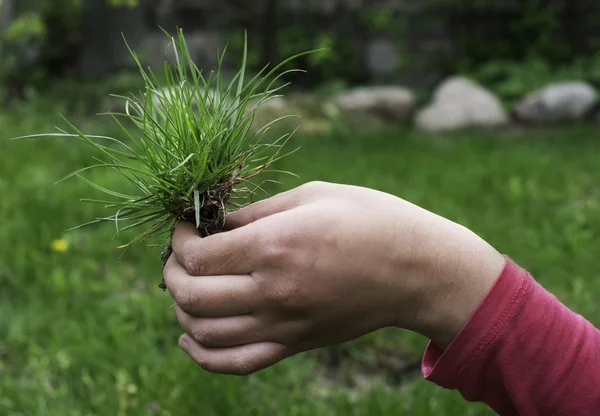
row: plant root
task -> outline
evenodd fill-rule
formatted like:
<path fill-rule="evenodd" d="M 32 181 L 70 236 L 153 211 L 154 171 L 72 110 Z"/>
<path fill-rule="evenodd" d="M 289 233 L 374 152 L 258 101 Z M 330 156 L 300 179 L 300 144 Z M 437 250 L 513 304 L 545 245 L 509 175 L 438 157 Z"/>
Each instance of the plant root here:
<path fill-rule="evenodd" d="M 234 182 L 228 178 L 213 190 L 210 190 L 201 196 L 201 202 L 199 221 L 197 228 L 201 237 L 203 238 L 226 231 L 225 226 L 226 206 L 229 201 Z M 161 258 L 163 270 L 173 253 L 172 241 L 174 232 L 174 227 L 170 233 L 169 241 L 161 254 Z M 187 221 L 196 224 L 196 214 L 193 203 L 190 203 L 189 207 L 185 209 L 180 217 L 180 221 Z M 163 278 L 158 287 L 164 291 L 167 290 L 166 284 Z"/>

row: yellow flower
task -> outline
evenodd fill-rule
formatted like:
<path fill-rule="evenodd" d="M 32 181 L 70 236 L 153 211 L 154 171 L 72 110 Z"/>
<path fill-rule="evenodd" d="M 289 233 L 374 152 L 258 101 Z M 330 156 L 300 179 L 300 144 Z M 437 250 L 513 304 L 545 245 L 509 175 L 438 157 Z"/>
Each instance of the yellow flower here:
<path fill-rule="evenodd" d="M 68 244 L 66 240 L 62 239 L 57 239 L 52 241 L 51 246 L 52 250 L 57 251 L 55 252 L 63 253 L 67 251 L 68 249 Z"/>
<path fill-rule="evenodd" d="M 129 383 L 127 387 L 127 394 L 128 392 L 131 396 L 132 395 L 136 394 L 138 390 L 136 386 L 132 383 Z"/>

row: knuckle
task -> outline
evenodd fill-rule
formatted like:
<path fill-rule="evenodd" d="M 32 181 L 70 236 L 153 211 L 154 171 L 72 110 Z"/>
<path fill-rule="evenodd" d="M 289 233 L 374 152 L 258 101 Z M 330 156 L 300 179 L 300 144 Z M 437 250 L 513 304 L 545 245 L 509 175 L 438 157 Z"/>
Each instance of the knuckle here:
<path fill-rule="evenodd" d="M 234 357 L 232 364 L 231 372 L 236 375 L 243 376 L 251 375 L 256 371 L 252 365 L 247 360 L 242 357 Z"/>
<path fill-rule="evenodd" d="M 204 355 L 195 355 L 194 360 L 200 367 L 206 371 L 214 373 L 216 372 L 212 365 L 210 361 L 205 358 Z"/>
<path fill-rule="evenodd" d="M 260 245 L 261 249 L 260 253 L 263 261 L 269 264 L 280 264 L 285 262 L 288 258 L 289 251 L 286 247 L 281 239 L 277 239 L 277 240 L 264 243 Z"/>
<path fill-rule="evenodd" d="M 189 274 L 193 276 L 198 276 L 202 274 L 203 268 L 202 255 L 198 247 L 194 245 L 192 248 L 191 244 L 186 247 L 183 256 L 183 265 L 186 270 Z"/>
<path fill-rule="evenodd" d="M 323 191 L 326 187 L 328 183 L 321 181 L 311 181 L 301 186 L 300 189 L 309 193 L 315 193 Z"/>
<path fill-rule="evenodd" d="M 190 243 L 186 243 L 183 247 L 183 252 L 181 258 L 181 262 L 185 269 L 190 273 L 194 267 L 197 257 L 195 250 Z"/>
<path fill-rule="evenodd" d="M 174 284 L 173 283 L 172 278 L 174 275 L 169 269 L 165 267 L 162 273 L 164 283 L 165 281 L 166 286 L 170 293 L 173 293 L 174 287 L 173 289 Z"/>
<path fill-rule="evenodd" d="M 263 217 L 259 214 L 267 209 L 269 202 L 266 200 L 262 200 L 253 203 L 253 204 L 246 207 L 242 208 L 239 212 L 246 215 L 246 223 L 253 223 L 257 221 Z"/>
<path fill-rule="evenodd" d="M 195 303 L 195 299 L 192 288 L 187 285 L 183 285 L 177 289 L 174 294 L 174 299 L 177 304 L 183 311 L 188 312 L 193 310 Z"/>
<path fill-rule="evenodd" d="M 201 345 L 206 346 L 210 346 L 215 345 L 215 338 L 213 333 L 208 329 L 200 325 L 192 329 L 192 337 Z"/>

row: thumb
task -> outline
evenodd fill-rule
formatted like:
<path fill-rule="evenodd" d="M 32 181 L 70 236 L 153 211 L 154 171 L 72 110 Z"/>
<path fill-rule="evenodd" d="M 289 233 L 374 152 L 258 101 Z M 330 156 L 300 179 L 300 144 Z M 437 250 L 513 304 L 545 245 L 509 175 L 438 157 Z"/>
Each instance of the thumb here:
<path fill-rule="evenodd" d="M 318 192 L 318 186 L 313 183 L 309 183 L 286 192 L 283 192 L 267 199 L 249 205 L 227 215 L 226 220 L 225 227 L 230 230 L 248 225 L 263 218 L 293 209 L 311 201 Z"/>

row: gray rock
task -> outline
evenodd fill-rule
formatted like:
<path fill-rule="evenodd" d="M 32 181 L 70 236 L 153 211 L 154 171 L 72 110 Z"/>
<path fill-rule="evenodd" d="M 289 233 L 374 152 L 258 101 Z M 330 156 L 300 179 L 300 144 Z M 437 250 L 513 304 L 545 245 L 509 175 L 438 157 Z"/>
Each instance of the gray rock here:
<path fill-rule="evenodd" d="M 152 94 L 152 99 L 155 105 L 158 107 L 162 108 L 163 103 L 165 102 L 170 103 L 171 101 L 172 93 L 171 89 L 167 88 L 168 87 L 164 87 L 159 91 L 157 91 Z M 188 93 L 190 98 L 191 98 L 191 91 L 187 90 L 188 91 L 183 91 L 184 93 Z M 175 94 L 176 98 L 178 94 Z"/>
<path fill-rule="evenodd" d="M 172 98 L 172 90 L 167 87 L 164 87 L 158 91 L 157 91 L 152 94 L 152 100 L 156 106 L 162 108 L 164 102 L 170 103 Z M 212 106 L 221 104 L 221 99 L 224 104 L 228 99 L 224 94 L 216 93 L 214 88 L 208 93 L 206 100 L 205 108 L 209 108 Z M 197 92 L 185 87 L 173 87 L 175 88 L 179 88 L 185 99 L 187 93 L 187 99 L 189 99 L 191 105 L 194 109 L 198 109 Z M 175 98 L 181 98 L 176 95 L 175 94 Z"/>
<path fill-rule="evenodd" d="M 588 115 L 598 102 L 598 94 L 594 87 L 585 82 L 564 82 L 560 83 L 551 84 L 544 88 L 530 94 L 518 103 L 515 108 L 515 114 L 518 119 L 525 122 L 537 124 L 548 124 L 580 120 Z"/>
<path fill-rule="evenodd" d="M 398 64 L 398 53 L 396 44 L 392 39 L 382 38 L 369 41 L 367 48 L 367 68 L 372 76 L 377 79 L 384 79 L 392 76 L 395 74 Z"/>
<path fill-rule="evenodd" d="M 433 101 L 430 105 L 420 111 L 417 115 L 415 122 L 420 129 L 427 131 L 442 131 L 455 130 L 470 127 L 479 127 L 490 128 L 508 124 L 509 118 L 502 107 L 498 98 L 478 84 L 468 79 L 461 77 L 451 77 L 441 84 L 434 94 Z"/>
<path fill-rule="evenodd" d="M 270 111 L 278 111 L 282 112 L 286 111 L 289 107 L 287 100 L 281 96 L 273 96 L 263 103 L 261 104 L 260 109 Z M 253 106 L 249 104 L 248 108 L 252 108 Z"/>
<path fill-rule="evenodd" d="M 415 108 L 415 98 L 413 93 L 409 89 L 396 86 L 387 86 L 383 87 L 366 87 L 358 88 L 339 94 L 334 100 L 335 104 L 339 107 L 342 112 L 352 114 L 360 114 L 374 116 L 385 120 L 404 121 L 408 120 L 412 114 Z"/>

